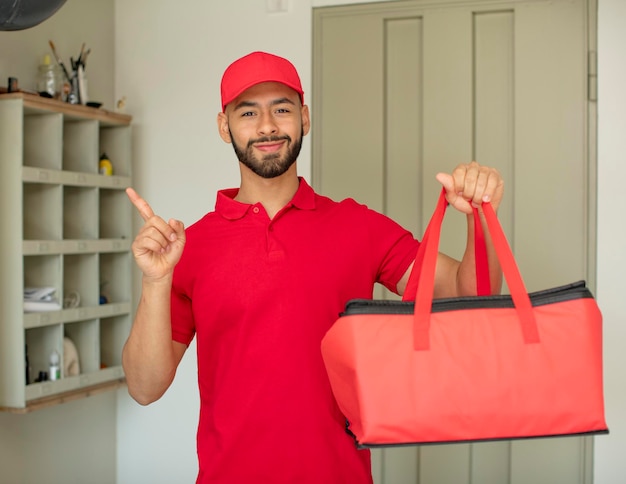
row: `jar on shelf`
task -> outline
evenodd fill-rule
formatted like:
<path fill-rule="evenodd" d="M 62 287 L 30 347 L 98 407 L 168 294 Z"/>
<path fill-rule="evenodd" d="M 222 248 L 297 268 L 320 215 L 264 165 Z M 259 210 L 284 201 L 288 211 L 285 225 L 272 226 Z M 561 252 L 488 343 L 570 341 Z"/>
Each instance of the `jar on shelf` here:
<path fill-rule="evenodd" d="M 60 100 L 63 88 L 63 78 L 61 69 L 57 64 L 53 64 L 49 55 L 46 54 L 43 58 L 38 70 L 36 90 L 40 95 Z"/>

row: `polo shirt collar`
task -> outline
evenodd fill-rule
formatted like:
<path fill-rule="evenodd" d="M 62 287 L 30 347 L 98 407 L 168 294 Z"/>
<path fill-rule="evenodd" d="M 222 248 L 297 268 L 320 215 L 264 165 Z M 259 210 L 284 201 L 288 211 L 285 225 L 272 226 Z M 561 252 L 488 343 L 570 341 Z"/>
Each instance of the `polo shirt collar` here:
<path fill-rule="evenodd" d="M 248 211 L 254 205 L 244 203 L 234 200 L 239 190 L 238 188 L 231 188 L 218 191 L 216 200 L 215 211 L 226 219 L 235 220 L 243 218 Z M 313 190 L 303 177 L 299 177 L 299 186 L 297 191 L 291 201 L 286 205 L 295 207 L 302 210 L 311 210 L 315 209 L 315 194 Z"/>

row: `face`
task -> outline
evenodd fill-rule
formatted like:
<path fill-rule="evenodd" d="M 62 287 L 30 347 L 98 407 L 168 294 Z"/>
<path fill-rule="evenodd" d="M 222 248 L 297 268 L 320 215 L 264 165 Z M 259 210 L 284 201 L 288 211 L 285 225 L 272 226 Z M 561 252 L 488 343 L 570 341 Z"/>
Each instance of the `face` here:
<path fill-rule="evenodd" d="M 258 176 L 265 178 L 273 178 L 284 175 L 295 162 L 300 152 L 303 136 L 307 134 L 310 126 L 307 106 L 302 106 L 297 92 L 280 83 L 269 82 L 256 85 L 246 91 L 228 105 L 225 112 L 218 115 L 218 124 L 222 138 L 231 143 L 240 162 Z"/>

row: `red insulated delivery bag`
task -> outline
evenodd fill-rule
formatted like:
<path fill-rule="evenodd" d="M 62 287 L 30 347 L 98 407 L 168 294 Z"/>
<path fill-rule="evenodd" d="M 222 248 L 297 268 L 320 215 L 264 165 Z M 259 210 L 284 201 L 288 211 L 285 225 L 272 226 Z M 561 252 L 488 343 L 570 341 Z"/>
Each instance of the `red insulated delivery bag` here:
<path fill-rule="evenodd" d="M 487 295 L 433 300 L 433 286 L 440 231 L 447 204 L 443 192 L 423 238 L 405 295 L 416 301 L 351 300 L 323 339 L 321 350 L 334 395 L 347 421 L 347 428 L 360 447 L 508 439 L 608 432 L 604 411 L 602 368 L 602 317 L 595 300 L 583 281 L 528 294 L 526 290 L 508 243 L 491 205 L 483 204 L 484 216 L 511 295 Z M 489 293 L 483 233 L 478 221 L 476 228 L 478 294 Z"/>

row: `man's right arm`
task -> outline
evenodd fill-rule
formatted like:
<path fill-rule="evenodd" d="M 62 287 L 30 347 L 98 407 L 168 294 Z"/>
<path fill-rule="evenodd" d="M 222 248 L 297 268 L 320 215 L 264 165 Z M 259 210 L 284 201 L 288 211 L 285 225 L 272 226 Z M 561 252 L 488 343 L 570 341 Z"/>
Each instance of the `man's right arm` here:
<path fill-rule="evenodd" d="M 143 280 L 141 297 L 133 325 L 128 339 L 123 349 L 122 362 L 130 395 L 141 405 L 147 405 L 159 399 L 169 387 L 173 380 L 178 366 L 186 349 L 186 345 L 172 340 L 170 316 L 170 295 L 171 281 L 147 282 Z"/>
<path fill-rule="evenodd" d="M 141 295 L 134 322 L 128 339 L 122 352 L 122 362 L 130 395 L 140 404 L 146 405 L 155 401 L 161 397 L 172 382 L 179 364 L 186 349 L 186 345 L 172 340 L 170 309 L 170 303 L 173 271 L 182 254 L 185 242 L 184 225 L 175 219 L 167 222 L 154 214 L 150 206 L 130 187 L 127 194 L 145 222 L 131 246 L 137 264 L 143 274 Z"/>

